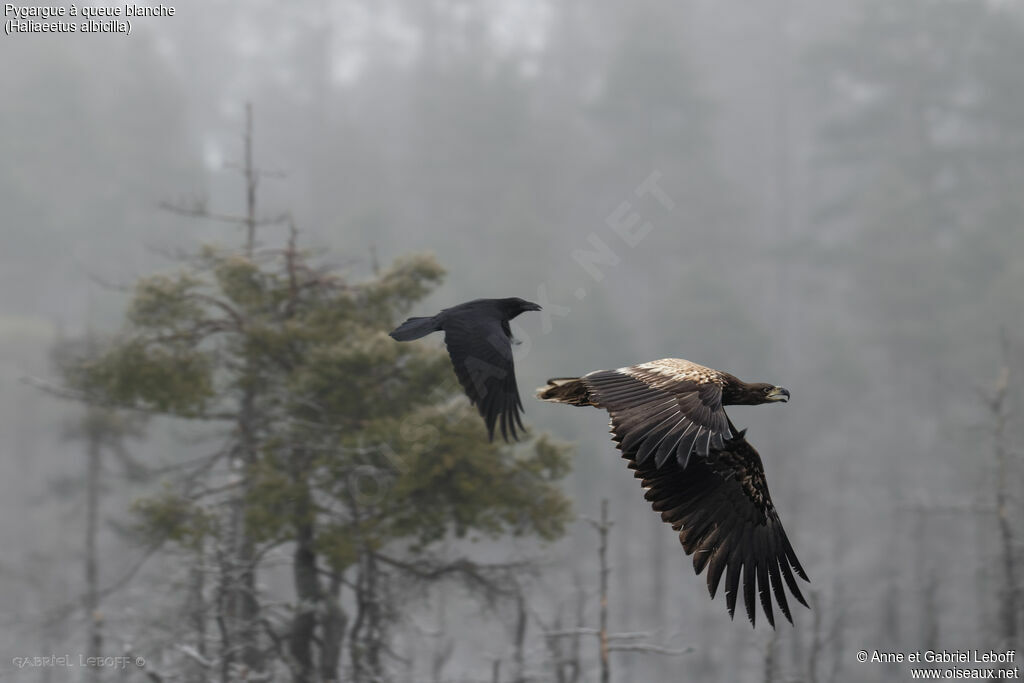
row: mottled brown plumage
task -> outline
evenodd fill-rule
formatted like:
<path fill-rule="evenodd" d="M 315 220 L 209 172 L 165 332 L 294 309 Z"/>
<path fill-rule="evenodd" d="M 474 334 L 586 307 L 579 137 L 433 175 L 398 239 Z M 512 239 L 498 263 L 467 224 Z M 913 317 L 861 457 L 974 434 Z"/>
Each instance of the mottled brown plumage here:
<path fill-rule="evenodd" d="M 808 580 L 782 527 L 770 497 L 760 456 L 725 414 L 724 405 L 748 405 L 789 400 L 789 391 L 771 384 L 742 382 L 736 376 L 680 359 L 669 358 L 615 370 L 593 372 L 578 378 L 551 379 L 537 394 L 542 400 L 603 408 L 609 412 L 612 437 L 646 491 L 645 498 L 678 533 L 685 552 L 693 556 L 694 568 L 699 575 L 707 567 L 708 588 L 713 598 L 724 575 L 728 610 L 733 616 L 741 578 L 746 612 L 752 624 L 755 620 L 756 592 L 770 624 L 774 626 L 771 593 L 788 621 L 793 622 L 784 586 L 806 607 L 793 573 Z"/>

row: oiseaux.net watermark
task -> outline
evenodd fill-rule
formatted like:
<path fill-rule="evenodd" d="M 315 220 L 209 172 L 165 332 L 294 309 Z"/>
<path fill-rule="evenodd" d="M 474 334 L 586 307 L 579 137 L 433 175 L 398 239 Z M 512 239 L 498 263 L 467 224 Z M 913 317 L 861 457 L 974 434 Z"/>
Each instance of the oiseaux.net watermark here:
<path fill-rule="evenodd" d="M 147 662 L 143 657 L 123 655 L 117 656 L 99 656 L 82 653 L 70 654 L 57 654 L 17 656 L 11 658 L 11 662 L 15 668 L 22 669 L 62 668 L 72 669 L 77 668 L 96 668 L 101 669 L 124 670 L 132 668 L 144 668 Z"/>
<path fill-rule="evenodd" d="M 1021 680 L 1020 667 L 1015 664 L 1017 654 L 1015 650 L 984 650 L 980 649 L 960 650 L 939 650 L 889 651 L 888 650 L 859 650 L 856 654 L 857 662 L 867 665 L 909 664 L 909 677 L 913 680 Z"/>

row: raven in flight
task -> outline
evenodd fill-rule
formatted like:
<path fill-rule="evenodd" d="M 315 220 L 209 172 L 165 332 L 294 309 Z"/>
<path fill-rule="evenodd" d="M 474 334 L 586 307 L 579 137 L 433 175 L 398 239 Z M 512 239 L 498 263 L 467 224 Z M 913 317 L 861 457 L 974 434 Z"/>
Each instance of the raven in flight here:
<path fill-rule="evenodd" d="M 478 299 L 447 308 L 432 317 L 411 317 L 389 334 L 398 341 L 411 341 L 436 331 L 444 331 L 446 345 L 458 379 L 472 404 L 477 407 L 487 426 L 489 438 L 493 442 L 495 424 L 500 421 L 501 434 L 507 443 L 510 431 L 513 440 L 518 440 L 516 425 L 525 431 L 519 414 L 523 409 L 516 382 L 511 345 L 512 339 L 509 321 L 524 312 L 542 310 L 538 304 L 514 297 L 501 299 Z"/>
<path fill-rule="evenodd" d="M 692 557 L 697 575 L 707 568 L 707 585 L 713 599 L 724 573 L 727 609 L 733 617 L 742 574 L 744 603 L 749 620 L 754 625 L 757 593 L 769 624 L 775 627 L 771 596 L 773 592 L 784 617 L 793 623 L 783 583 L 800 603 L 807 606 L 793 574 L 809 581 L 786 535 L 770 497 L 760 456 L 726 415 L 723 406 L 789 401 L 787 389 L 763 383 L 747 384 L 732 375 L 680 359 L 668 358 L 610 371 L 596 371 L 578 378 L 552 379 L 536 393 L 541 400 L 602 408 L 609 412 L 612 438 L 645 490 L 645 498 L 678 533 L 685 552 Z"/>

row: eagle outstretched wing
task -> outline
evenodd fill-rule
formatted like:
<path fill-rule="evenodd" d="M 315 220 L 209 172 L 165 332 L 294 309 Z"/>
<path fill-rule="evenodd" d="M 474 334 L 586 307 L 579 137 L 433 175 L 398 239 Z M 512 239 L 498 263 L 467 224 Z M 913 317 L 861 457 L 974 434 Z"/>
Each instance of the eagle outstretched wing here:
<path fill-rule="evenodd" d="M 615 370 L 594 372 L 581 377 L 596 405 L 606 409 L 610 414 L 613 439 L 625 455 L 643 465 L 653 454 L 656 467 L 660 467 L 674 454 L 678 462 L 685 467 L 692 452 L 705 457 L 712 448 L 722 448 L 725 441 L 733 434 L 722 403 L 723 374 L 687 361 L 666 359 Z"/>
<path fill-rule="evenodd" d="M 807 607 L 795 577 L 808 579 L 786 535 L 770 497 L 760 456 L 730 421 L 723 406 L 789 401 L 789 390 L 766 383 L 746 383 L 732 375 L 677 358 L 666 358 L 628 367 L 589 373 L 584 376 L 553 378 L 536 392 L 541 400 L 578 406 L 596 406 L 609 411 L 613 439 L 646 490 L 646 499 L 676 531 L 699 576 L 706 568 L 709 591 L 713 599 L 724 576 L 728 613 L 733 617 L 741 583 L 748 617 L 753 625 L 758 597 L 769 623 L 774 627 L 772 593 L 786 619 L 793 623 L 786 591 Z"/>
<path fill-rule="evenodd" d="M 724 441 L 721 447 L 712 447 L 706 457 L 694 457 L 685 469 L 672 459 L 661 468 L 649 460 L 641 461 L 626 453 L 629 465 L 646 490 L 645 498 L 678 533 L 685 552 L 693 557 L 694 569 L 698 575 L 707 569 L 707 586 L 713 599 L 724 576 L 728 612 L 733 617 L 741 579 L 745 609 L 751 624 L 755 624 L 756 592 L 769 623 L 774 626 L 772 594 L 784 616 L 792 623 L 785 586 L 802 605 L 807 606 L 793 573 L 808 580 L 783 528 L 769 494 L 760 456 L 746 440 L 744 432 L 735 432 L 735 436 Z"/>

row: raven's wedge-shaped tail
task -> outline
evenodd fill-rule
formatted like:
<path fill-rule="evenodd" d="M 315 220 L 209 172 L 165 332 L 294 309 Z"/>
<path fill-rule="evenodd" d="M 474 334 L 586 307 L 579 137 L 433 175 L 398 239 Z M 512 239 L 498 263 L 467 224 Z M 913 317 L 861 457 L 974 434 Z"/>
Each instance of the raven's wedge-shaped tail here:
<path fill-rule="evenodd" d="M 580 406 L 595 405 L 590 395 L 586 385 L 581 378 L 553 378 L 548 380 L 548 385 L 537 389 L 536 396 L 542 400 Z"/>
<path fill-rule="evenodd" d="M 434 315 L 430 317 L 411 317 L 390 333 L 391 337 L 398 341 L 409 341 L 418 339 L 440 329 L 436 321 Z"/>

